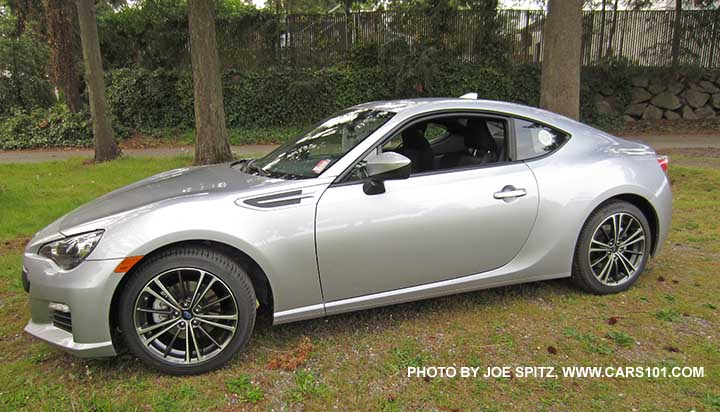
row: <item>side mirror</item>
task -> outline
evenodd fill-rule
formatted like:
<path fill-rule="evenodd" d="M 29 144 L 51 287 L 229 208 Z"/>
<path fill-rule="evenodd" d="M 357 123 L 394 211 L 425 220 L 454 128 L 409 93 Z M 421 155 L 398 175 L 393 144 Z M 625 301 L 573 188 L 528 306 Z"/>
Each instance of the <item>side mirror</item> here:
<path fill-rule="evenodd" d="M 411 161 L 406 157 L 398 153 L 392 152 L 385 152 L 368 159 L 364 167 L 368 177 L 368 181 L 364 184 L 363 189 L 366 194 L 371 195 L 379 194 L 385 192 L 385 187 L 383 182 L 386 180 L 396 180 L 407 179 L 411 173 Z"/>

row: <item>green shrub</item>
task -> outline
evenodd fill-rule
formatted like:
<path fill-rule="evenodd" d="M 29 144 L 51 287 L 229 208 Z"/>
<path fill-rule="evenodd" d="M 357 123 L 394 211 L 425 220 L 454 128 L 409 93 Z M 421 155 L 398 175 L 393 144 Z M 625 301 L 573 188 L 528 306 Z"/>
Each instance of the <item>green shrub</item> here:
<path fill-rule="evenodd" d="M 624 125 L 623 114 L 631 100 L 632 78 L 638 73 L 639 67 L 624 59 L 612 58 L 593 66 L 585 67 L 581 73 L 581 99 L 580 116 L 583 121 L 605 130 L 614 130 L 619 129 Z M 599 113 L 595 106 L 596 99 L 599 94 L 607 96 L 613 96 L 614 102 L 612 106 L 616 111 L 612 113 Z"/>
<path fill-rule="evenodd" d="M 511 95 L 508 100 L 514 102 L 537 107 L 540 99 L 540 88 L 541 68 L 539 64 L 531 63 L 533 64 L 524 64 L 516 65 L 512 70 L 512 76 Z"/>
<path fill-rule="evenodd" d="M 151 70 L 139 68 L 129 69 L 123 69 L 111 70 L 107 77 L 107 97 L 112 113 L 123 126 L 140 130 L 151 128 L 188 127 L 193 124 L 192 99 L 192 84 L 187 71 L 165 70 Z M 189 108 L 183 100 L 188 98 L 190 102 Z M 189 80 L 190 93 L 182 89 L 188 87 Z"/>
<path fill-rule="evenodd" d="M 65 106 L 58 105 L 48 109 L 36 109 L 31 112 L 16 111 L 9 117 L 0 120 L 0 149 L 23 149 L 39 147 L 52 147 L 56 146 L 83 147 L 92 145 L 92 131 L 88 112 L 70 113 Z"/>
<path fill-rule="evenodd" d="M 457 96 L 469 92 L 477 92 L 484 99 L 516 100 L 512 91 L 514 82 L 511 77 L 496 70 L 460 64 L 449 64 L 421 81 L 425 86 L 417 89 L 418 77 L 397 76 L 393 70 L 369 67 L 339 66 L 316 70 L 296 68 L 270 68 L 260 71 L 226 70 L 223 75 L 224 101 L 228 128 L 253 128 L 305 126 L 349 106 L 369 101 L 403 97 L 436 96 Z M 187 70 L 151 70 L 139 69 L 115 69 L 108 74 L 108 102 L 113 114 L 123 126 L 142 131 L 157 129 L 193 127 L 193 97 L 191 73 Z"/>
<path fill-rule="evenodd" d="M 45 147 L 88 147 L 93 145 L 92 129 L 89 112 L 85 111 L 77 113 L 72 113 L 63 105 L 57 105 L 47 109 L 36 109 L 31 112 L 16 111 L 10 116 L 0 119 L 0 149 L 6 150 Z M 127 129 L 117 128 L 115 133 L 120 137 L 127 135 Z"/>
<path fill-rule="evenodd" d="M 503 70 L 472 65 L 450 60 L 432 69 L 410 71 L 409 67 L 441 55 L 441 51 L 425 48 L 425 55 L 406 50 L 399 46 L 379 49 L 370 47 L 355 50 L 352 64 L 316 69 L 273 67 L 253 71 L 227 70 L 223 73 L 223 90 L 226 118 L 232 142 L 236 144 L 267 143 L 280 143 L 297 134 L 301 129 L 346 107 L 369 101 L 427 96 L 457 96 L 470 92 L 477 92 L 480 98 L 515 102 L 532 106 L 538 106 L 540 91 L 540 67 L 536 64 L 515 65 Z M 108 70 L 107 77 L 108 102 L 118 134 L 123 137 L 131 129 L 147 135 L 167 136 L 169 131 L 177 135 L 191 135 L 194 119 L 192 74 L 188 69 L 154 70 L 140 68 Z M 53 108 L 30 111 L 13 110 L 12 115 L 0 119 L 0 147 L 6 149 L 59 146 L 89 146 L 92 142 L 88 113 L 71 114 L 62 105 Z M 605 130 L 616 130 L 623 126 L 623 112 L 630 99 L 632 77 L 642 72 L 677 79 L 681 74 L 655 69 L 642 69 L 622 61 L 609 61 L 601 65 L 582 69 L 581 120 Z M 595 107 L 594 96 L 601 93 L 615 95 L 616 113 L 598 113 Z M 389 50 L 396 50 L 395 56 L 386 54 Z"/>
<path fill-rule="evenodd" d="M 3 4 L 0 8 L 0 116 L 6 116 L 19 109 L 24 108 L 28 109 L 50 106 L 54 100 L 50 83 L 47 79 L 46 70 L 48 55 L 48 46 L 43 42 L 39 41 L 27 32 L 20 35 L 16 34 L 17 20 L 10 8 Z"/>

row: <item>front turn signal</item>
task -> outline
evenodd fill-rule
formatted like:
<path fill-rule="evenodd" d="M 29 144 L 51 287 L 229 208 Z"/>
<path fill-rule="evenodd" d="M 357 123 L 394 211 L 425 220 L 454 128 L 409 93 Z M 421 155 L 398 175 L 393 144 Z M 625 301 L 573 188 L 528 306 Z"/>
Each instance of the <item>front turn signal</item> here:
<path fill-rule="evenodd" d="M 144 256 L 130 256 L 132 257 L 127 257 L 115 268 L 114 273 L 125 273 L 131 270 L 133 266 L 139 262 Z"/>

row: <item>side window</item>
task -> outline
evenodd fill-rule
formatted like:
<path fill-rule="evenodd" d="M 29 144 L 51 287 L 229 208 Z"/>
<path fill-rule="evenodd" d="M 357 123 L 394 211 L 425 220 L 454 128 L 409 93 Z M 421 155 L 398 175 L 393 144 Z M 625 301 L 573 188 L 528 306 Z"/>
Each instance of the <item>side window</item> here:
<path fill-rule="evenodd" d="M 424 173 L 487 165 L 508 161 L 507 149 L 508 127 L 509 119 L 479 115 L 445 115 L 427 120 L 408 124 L 388 138 L 380 148 L 368 156 L 373 156 L 380 152 L 396 152 L 408 158 L 411 162 L 411 171 L 413 175 Z M 352 181 L 361 180 L 367 177 L 363 166 L 365 159 L 357 165 L 347 180 Z"/>
<path fill-rule="evenodd" d="M 427 141 L 431 144 L 436 143 L 440 139 L 446 137 L 449 133 L 446 127 L 441 124 L 435 123 L 429 123 L 427 126 L 424 137 L 425 137 Z"/>
<path fill-rule="evenodd" d="M 382 147 L 382 152 L 395 151 L 401 148 L 403 141 L 400 133 L 399 133 L 395 135 Z"/>
<path fill-rule="evenodd" d="M 567 140 L 568 136 L 551 128 L 530 121 L 519 119 L 514 119 L 514 127 L 517 156 L 517 160 L 524 160 L 538 157 L 553 151 L 559 147 Z"/>

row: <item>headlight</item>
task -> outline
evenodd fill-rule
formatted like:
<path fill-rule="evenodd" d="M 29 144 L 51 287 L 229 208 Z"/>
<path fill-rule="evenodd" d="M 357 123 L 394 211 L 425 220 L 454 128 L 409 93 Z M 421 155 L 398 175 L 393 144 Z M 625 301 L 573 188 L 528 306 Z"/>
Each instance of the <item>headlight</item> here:
<path fill-rule="evenodd" d="M 39 255 L 50 259 L 60 267 L 66 270 L 72 269 L 81 263 L 92 251 L 102 237 L 103 230 L 96 231 L 77 235 L 43 245 L 39 251 Z"/>

